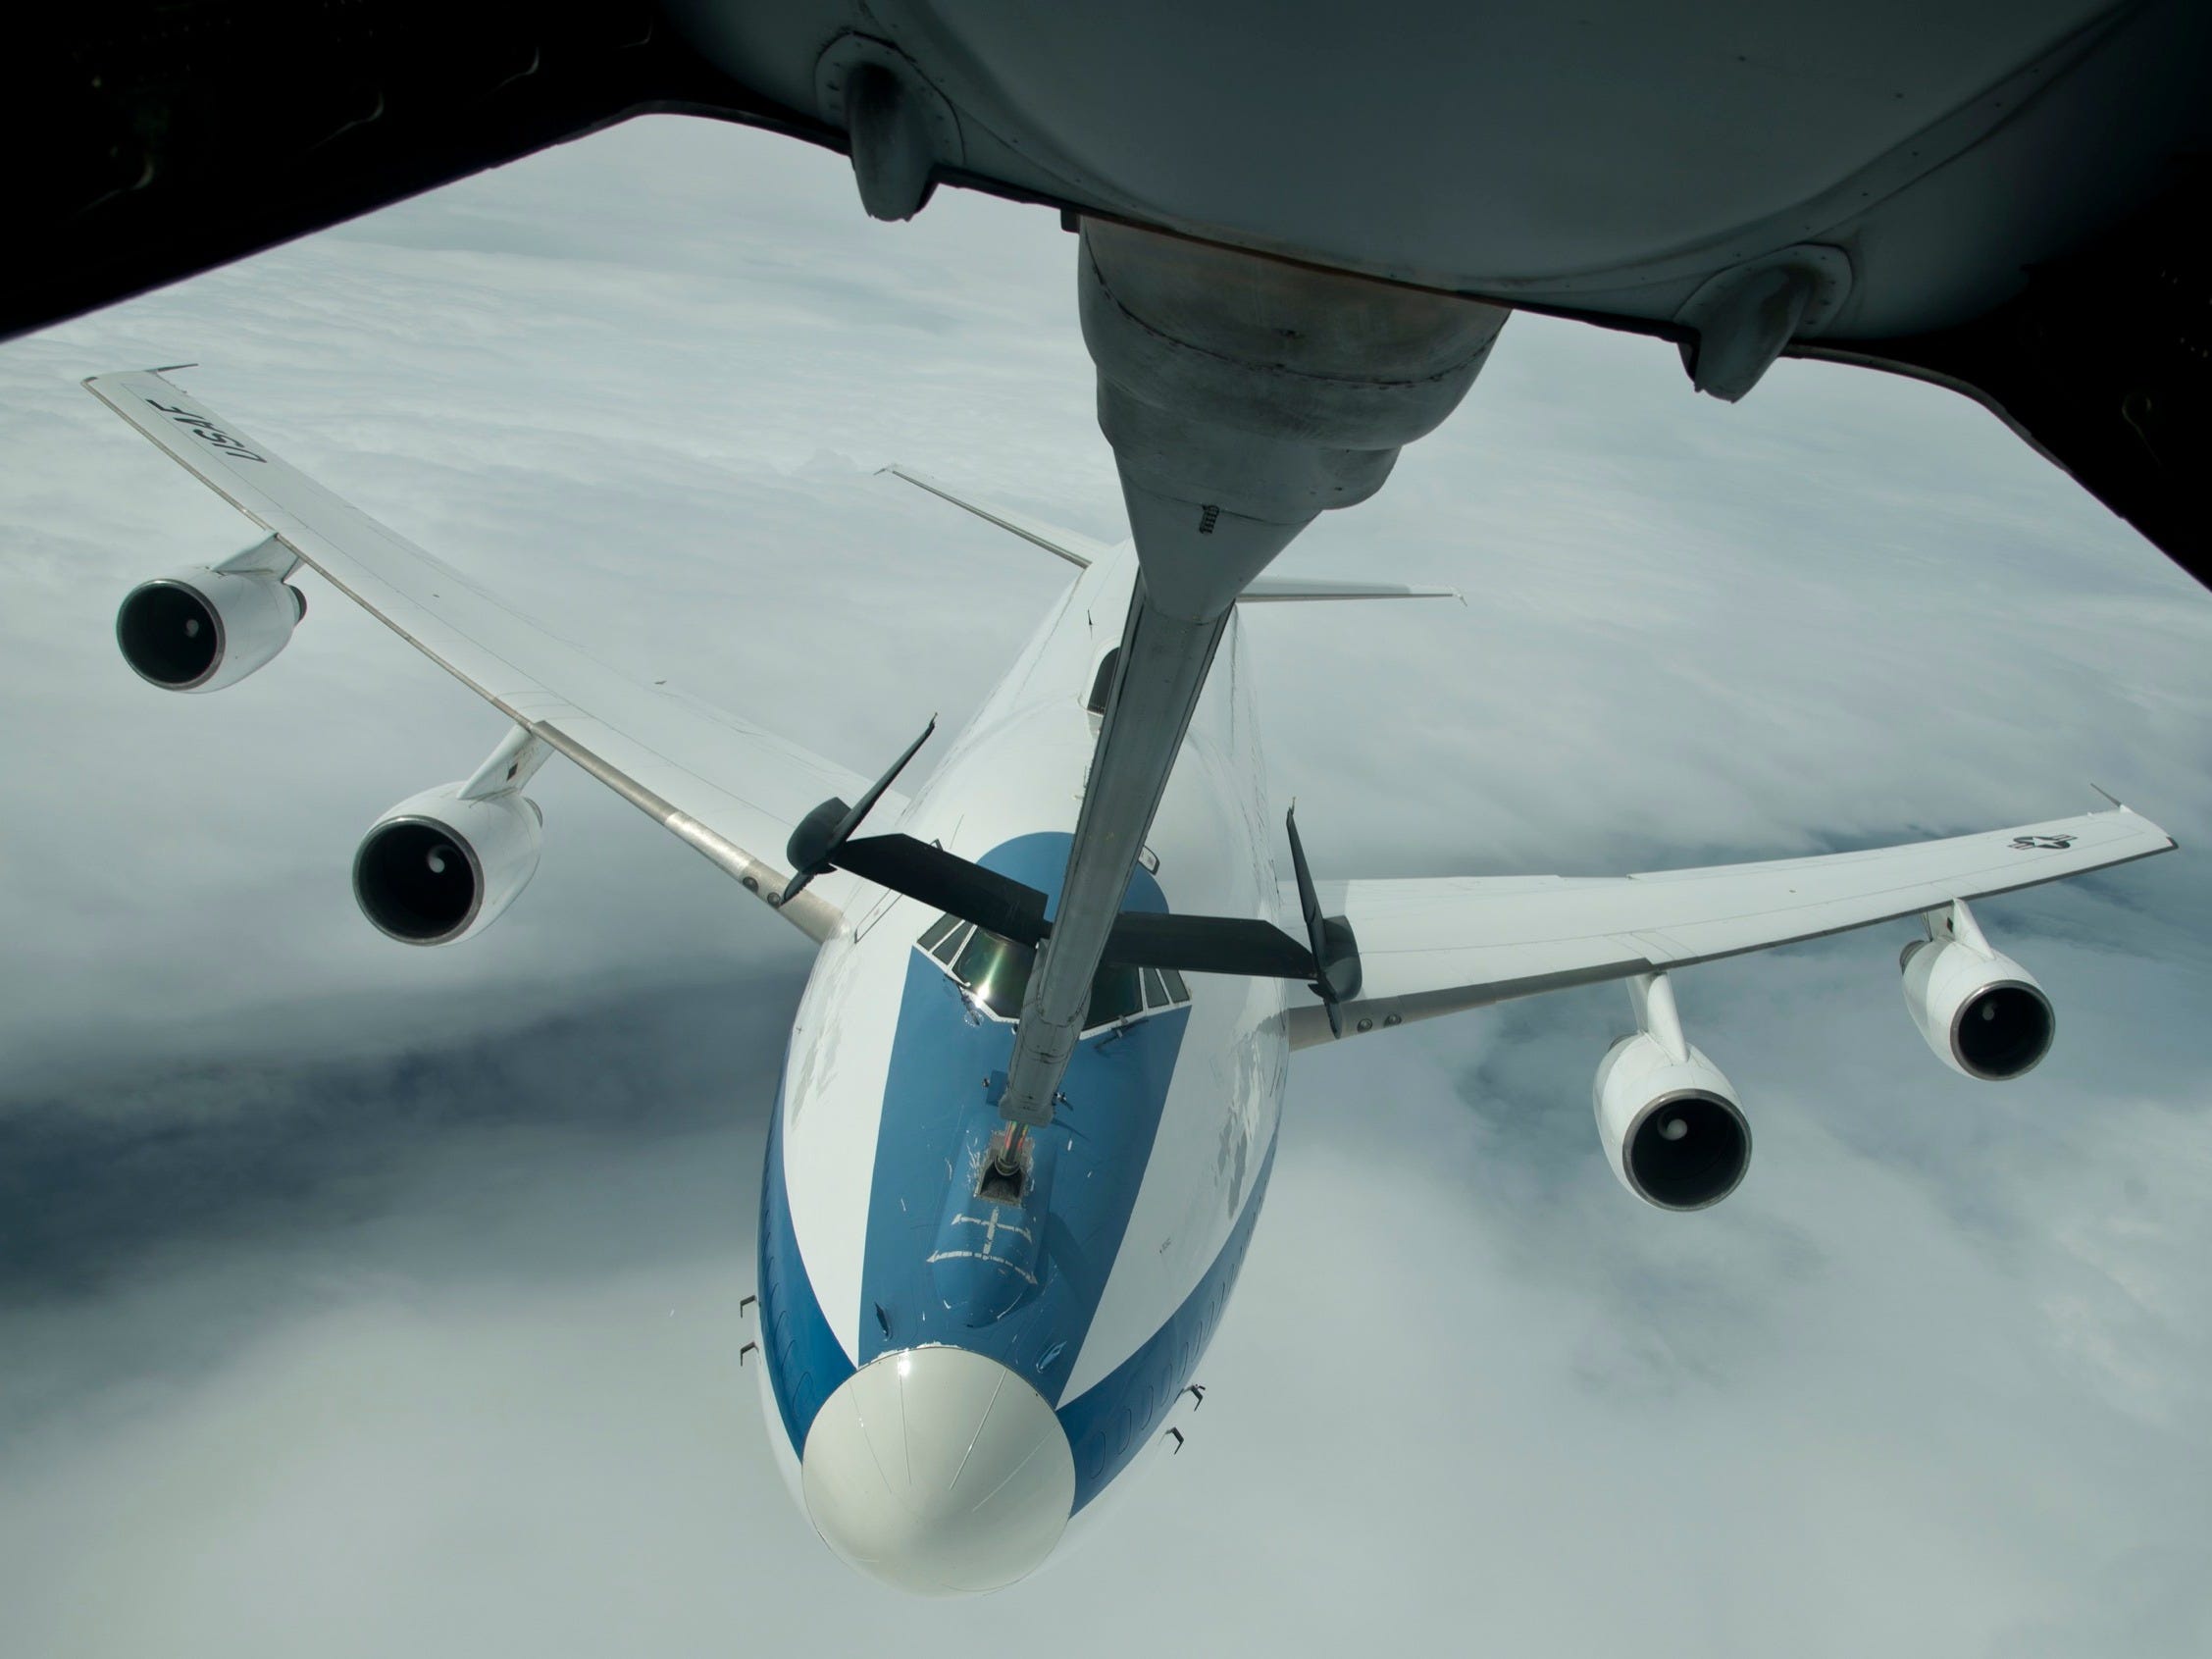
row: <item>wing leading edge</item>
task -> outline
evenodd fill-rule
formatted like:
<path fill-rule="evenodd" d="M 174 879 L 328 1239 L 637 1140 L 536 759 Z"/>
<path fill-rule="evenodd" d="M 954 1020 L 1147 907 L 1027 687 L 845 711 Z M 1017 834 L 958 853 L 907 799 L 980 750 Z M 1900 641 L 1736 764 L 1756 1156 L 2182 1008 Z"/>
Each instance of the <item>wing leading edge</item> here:
<path fill-rule="evenodd" d="M 783 854 L 791 830 L 829 796 L 855 797 L 870 781 L 691 698 L 643 687 L 524 617 L 442 562 L 334 494 L 153 372 L 96 376 L 85 387 L 162 449 L 349 597 L 524 729 L 562 753 L 740 881 L 746 890 L 773 905 L 792 877 Z M 844 926 L 840 884 L 802 893 L 782 914 L 811 937 L 825 940 Z M 904 808 L 903 797 L 886 796 L 876 821 L 891 821 Z"/>
<path fill-rule="evenodd" d="M 1339 881 L 1317 883 L 1321 908 L 1350 920 L 1364 974 L 1361 994 L 1341 1009 L 1348 1031 L 1358 1033 L 1561 988 L 1688 965 L 1914 915 L 1947 905 L 2058 880 L 2173 850 L 2175 842 L 2156 825 L 2125 808 L 1925 843 L 1794 859 L 1598 878 L 1548 876 Z M 1315 1003 L 1290 1011 L 1293 1047 L 1328 1041 L 1325 1011 Z M 1284 914 L 1295 912 L 1295 897 L 1285 885 Z"/>

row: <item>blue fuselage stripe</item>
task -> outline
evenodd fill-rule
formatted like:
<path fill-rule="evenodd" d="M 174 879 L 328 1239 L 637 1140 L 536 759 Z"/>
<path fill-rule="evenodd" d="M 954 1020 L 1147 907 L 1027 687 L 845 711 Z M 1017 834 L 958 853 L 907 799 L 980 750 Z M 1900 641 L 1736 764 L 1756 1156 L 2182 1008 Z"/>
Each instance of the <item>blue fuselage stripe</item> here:
<path fill-rule="evenodd" d="M 1192 1376 L 1214 1333 L 1240 1270 L 1261 1206 L 1275 1152 L 1270 1142 L 1246 1206 L 1208 1273 L 1159 1330 L 1108 1375 L 1057 1411 L 1072 1449 L 1077 1478 L 1076 1510 L 1090 1503 L 1145 1446 Z"/>
<path fill-rule="evenodd" d="M 1052 1128 L 1035 1132 L 1039 1161 L 1051 1160 L 1050 1189 L 1041 1206 L 1017 1209 L 974 1199 L 980 1149 L 1001 1123 L 988 1080 L 1005 1073 L 1014 1028 L 977 1013 L 937 964 L 917 949 L 910 956 L 872 1179 L 859 1322 L 861 1363 L 888 1352 L 935 1342 L 963 1346 L 1009 1366 L 1056 1403 L 1076 1361 L 1121 1245 L 1145 1172 L 1190 1012 L 1182 1007 L 1141 1018 L 1120 1034 L 1085 1039 L 1061 1085 L 1066 1098 Z M 952 1253 L 979 1248 L 985 1232 L 1019 1226 L 1034 1233 L 1033 1267 L 1015 1257 L 1036 1282 L 1013 1281 L 1003 1304 L 984 1303 L 972 1281 L 981 1263 Z"/>
<path fill-rule="evenodd" d="M 1078 1399 L 1061 1400 L 1130 1225 L 1191 1017 L 1187 1005 L 1154 1011 L 1082 1041 L 1067 1070 L 1055 1122 L 1034 1136 L 1031 1189 L 1017 1202 L 987 1201 L 977 1193 L 978 1152 L 1001 1125 L 994 1100 L 1012 1049 L 1013 1027 L 977 1010 L 938 962 L 910 945 L 889 1060 L 869 1190 L 857 1324 L 859 1362 L 931 1342 L 960 1346 L 1011 1367 L 1056 1407 L 1076 1459 L 1077 1508 L 1093 1500 L 1157 1430 L 1211 1338 L 1243 1259 L 1272 1166 L 1272 1140 L 1223 1247 L 1192 1293 L 1137 1350 Z M 784 1170 L 781 1094 L 767 1144 L 759 1241 L 762 1342 L 784 1429 L 797 1455 L 823 1403 L 855 1370 L 820 1303 L 798 1252 Z M 1070 838 L 1042 833 L 1010 841 L 979 861 L 1056 898 Z M 1166 910 L 1158 884 L 1141 868 L 1131 880 L 1129 908 Z"/>
<path fill-rule="evenodd" d="M 795 1455 L 801 1453 L 808 1430 L 823 1402 L 855 1369 L 832 1330 L 805 1270 L 793 1226 L 782 1146 L 783 1094 L 780 1088 L 767 1138 L 758 1240 L 758 1298 L 762 1353 L 784 1428 Z"/>
<path fill-rule="evenodd" d="M 899 1008 L 872 1173 L 858 1327 L 860 1360 L 932 1341 L 959 1345 L 1006 1364 L 1055 1403 L 1075 1365 L 1120 1247 L 1144 1177 L 1189 1018 L 1187 1006 L 1157 1011 L 1081 1042 L 1062 1082 L 1055 1123 L 1033 1136 L 1034 1202 L 1008 1207 L 975 1198 L 979 1151 L 1002 1126 L 995 1104 L 1013 1047 L 1014 1027 L 970 1006 L 963 991 L 927 954 L 912 949 Z M 1040 889 L 1055 904 L 1071 839 L 1062 832 L 1018 837 L 982 855 L 984 867 Z M 1158 913 L 1168 907 L 1156 879 L 1142 868 L 1133 872 L 1126 907 Z M 1003 1267 L 971 1255 L 989 1233 L 995 1249 L 1029 1247 Z"/>

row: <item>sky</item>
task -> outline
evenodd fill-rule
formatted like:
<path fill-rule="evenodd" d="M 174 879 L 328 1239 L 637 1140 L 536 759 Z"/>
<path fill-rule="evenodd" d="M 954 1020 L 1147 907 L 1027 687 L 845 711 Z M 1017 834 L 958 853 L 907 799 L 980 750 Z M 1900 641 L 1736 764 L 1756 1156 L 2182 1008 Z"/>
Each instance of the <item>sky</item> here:
<path fill-rule="evenodd" d="M 1125 530 L 1074 309 L 1074 241 L 1049 213 L 946 191 L 910 226 L 867 222 L 841 159 L 764 135 L 671 118 L 631 124 L 0 349 L 0 1652 L 107 1656 L 819 1651 L 973 1652 L 978 1617 L 1009 1616 L 1058 1653 L 1346 1650 L 1388 1644 L 1552 1654 L 2178 1656 L 2212 1652 L 2212 597 L 1981 409 L 1938 389 L 1833 366 L 1781 363 L 1740 406 L 1693 397 L 1671 346 L 1518 316 L 1465 404 L 1365 505 L 1316 522 L 1277 571 L 1454 584 L 1467 604 L 1268 607 L 1247 621 L 1278 806 L 1295 797 L 1317 874 L 1601 873 L 1861 847 L 2078 812 L 2105 786 L 2177 835 L 2181 854 L 1977 907 L 2057 1003 L 2058 1047 L 2029 1079 L 1992 1087 L 1950 1074 L 1920 1044 L 1895 986 L 1897 926 L 1678 975 L 1689 1032 L 1742 1091 L 1758 1145 L 1745 1186 L 1710 1213 L 1651 1212 L 1613 1181 L 1590 1123 L 1590 1073 L 1628 1012 L 1617 986 L 1508 1006 L 1295 1058 L 1276 1175 L 1188 1444 L 1048 1570 L 986 1605 L 907 1602 L 840 1567 L 786 1497 L 740 1348 L 764 1125 L 808 947 L 641 815 L 557 760 L 539 777 L 547 851 L 531 888 L 484 937 L 445 952 L 391 945 L 354 911 L 346 874 L 360 833 L 402 796 L 468 773 L 502 733 L 498 716 L 310 578 L 311 615 L 277 663 L 217 697 L 162 697 L 121 664 L 111 615 L 132 583 L 237 551 L 250 528 L 77 388 L 84 374 L 191 360 L 180 383 L 306 471 L 612 662 L 688 688 L 865 773 L 899 752 L 927 708 L 964 719 L 1062 585 L 1064 566 L 874 471 L 897 460 L 1095 536 Z"/>

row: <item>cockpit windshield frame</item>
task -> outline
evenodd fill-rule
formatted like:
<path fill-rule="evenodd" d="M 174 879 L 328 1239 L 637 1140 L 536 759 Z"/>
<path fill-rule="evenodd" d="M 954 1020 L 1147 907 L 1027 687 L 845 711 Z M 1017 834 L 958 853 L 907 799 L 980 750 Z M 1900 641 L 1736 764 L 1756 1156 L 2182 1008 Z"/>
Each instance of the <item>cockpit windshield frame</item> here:
<path fill-rule="evenodd" d="M 914 948 L 933 959 L 961 990 L 969 1005 L 988 1017 L 1006 1023 L 1017 1021 L 1035 956 L 1034 949 L 951 915 L 939 915 L 917 940 Z M 1191 1002 L 1187 981 L 1174 969 L 1109 962 L 1100 964 L 1082 1033 L 1087 1036 Z"/>

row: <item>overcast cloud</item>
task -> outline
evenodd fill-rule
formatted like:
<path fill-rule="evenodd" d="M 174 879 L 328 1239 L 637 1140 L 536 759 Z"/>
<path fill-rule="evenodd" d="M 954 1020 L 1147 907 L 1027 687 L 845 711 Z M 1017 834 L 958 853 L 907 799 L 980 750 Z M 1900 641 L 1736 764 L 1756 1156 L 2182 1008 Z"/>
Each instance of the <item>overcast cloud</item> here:
<path fill-rule="evenodd" d="M 196 359 L 180 381 L 331 486 L 615 662 L 678 682 L 865 772 L 909 739 L 919 709 L 965 717 L 1060 585 L 1064 567 L 872 471 L 898 459 L 1100 536 L 1122 525 L 1074 314 L 1073 244 L 1049 214 L 947 192 L 908 228 L 865 222 L 839 160 L 765 136 L 672 120 L 634 125 L 0 350 L 0 1652 L 177 1656 L 975 1650 L 978 1609 L 904 1602 L 846 1573 L 785 1497 L 739 1346 L 765 1118 L 805 946 L 635 812 L 557 762 L 540 778 L 548 849 L 533 888 L 484 939 L 447 953 L 390 946 L 354 913 L 345 873 L 362 828 L 401 796 L 467 773 L 500 734 L 496 716 L 326 590 L 282 660 L 218 698 L 162 698 L 116 658 L 111 614 L 131 582 L 242 546 L 247 527 L 75 386 L 86 373 Z M 1059 1652 L 1429 1649 L 1654 1655 L 2199 1655 L 2212 1649 L 2212 1113 L 2204 1038 L 2212 965 L 2212 599 L 1984 413 L 1942 391 L 1831 367 L 1784 364 L 1739 408 L 1692 397 L 1671 348 L 1519 317 L 1455 419 L 1408 452 L 1380 497 L 1313 527 L 1281 568 L 1456 583 L 1468 605 L 1271 608 L 1249 619 L 1278 800 L 1294 796 L 1320 873 L 1600 872 L 1860 846 L 2082 810 L 2100 782 L 2173 830 L 2182 855 L 1980 907 L 2058 1002 L 2060 1044 L 2042 1069 L 2002 1090 L 1952 1077 L 1919 1044 L 1894 984 L 1898 928 L 1695 970 L 1680 989 L 1694 1036 L 1745 1092 L 1759 1152 L 1745 1188 L 1712 1214 L 1660 1216 L 1618 1189 L 1594 1145 L 1588 1078 L 1626 1003 L 1603 987 L 1298 1057 L 1278 1172 L 1189 1448 L 990 1617 Z"/>

